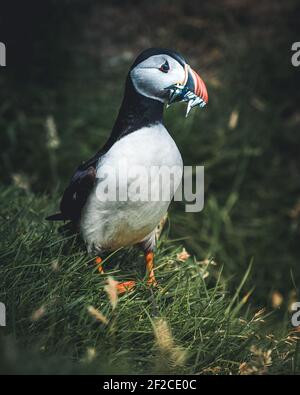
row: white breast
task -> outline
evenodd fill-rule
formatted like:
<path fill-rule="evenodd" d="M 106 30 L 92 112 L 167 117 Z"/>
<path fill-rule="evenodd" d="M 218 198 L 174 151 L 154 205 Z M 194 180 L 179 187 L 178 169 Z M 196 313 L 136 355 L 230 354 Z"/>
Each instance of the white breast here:
<path fill-rule="evenodd" d="M 141 129 L 126 136 L 117 141 L 106 154 L 102 157 L 97 166 L 97 182 L 84 208 L 81 221 L 81 231 L 84 239 L 89 249 L 110 250 L 137 243 L 151 233 L 165 214 L 175 191 L 179 185 L 182 175 L 182 159 L 179 151 L 175 143 L 163 125 L 156 124 Z M 174 170 L 175 176 L 170 183 L 171 193 L 168 199 L 157 194 L 153 202 L 153 192 L 158 192 L 161 185 L 157 176 L 157 172 L 167 168 Z M 107 192 L 107 188 L 116 192 L 117 201 L 104 201 L 102 192 Z M 121 176 L 116 186 L 111 177 L 105 178 L 105 174 L 110 172 Z M 125 201 L 120 201 L 119 197 L 120 189 L 123 194 L 126 189 L 130 198 Z M 125 164 L 128 171 L 128 177 L 124 176 Z M 137 171 L 138 175 L 133 173 Z"/>

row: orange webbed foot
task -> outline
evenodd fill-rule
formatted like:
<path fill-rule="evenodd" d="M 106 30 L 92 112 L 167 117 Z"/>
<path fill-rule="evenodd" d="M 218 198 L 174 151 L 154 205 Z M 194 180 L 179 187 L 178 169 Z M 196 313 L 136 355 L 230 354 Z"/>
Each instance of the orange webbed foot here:
<path fill-rule="evenodd" d="M 145 255 L 147 279 L 147 285 L 150 287 L 155 287 L 158 285 L 154 274 L 154 254 L 151 250 L 151 252 L 146 252 Z M 120 295 L 130 291 L 136 286 L 136 282 L 132 280 L 127 281 L 121 282 L 116 285 L 117 293 Z M 97 266 L 98 272 L 102 274 L 104 273 L 103 266 L 103 261 L 101 257 L 97 256 L 94 261 Z"/>
<path fill-rule="evenodd" d="M 126 281 L 119 283 L 116 285 L 117 293 L 120 295 L 127 292 L 131 291 L 135 287 L 136 283 L 135 281 Z"/>

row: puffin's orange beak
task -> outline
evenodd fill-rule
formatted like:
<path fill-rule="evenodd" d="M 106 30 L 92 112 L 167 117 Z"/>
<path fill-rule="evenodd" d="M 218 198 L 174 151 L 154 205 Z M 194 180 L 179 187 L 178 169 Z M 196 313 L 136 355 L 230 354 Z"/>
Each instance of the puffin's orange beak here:
<path fill-rule="evenodd" d="M 186 117 L 192 108 L 197 106 L 204 107 L 208 102 L 208 93 L 205 84 L 202 79 L 189 65 L 185 64 L 184 68 L 185 72 L 183 81 L 177 83 L 166 88 L 169 92 L 169 98 L 168 105 L 174 102 L 185 101 L 188 103 L 187 106 Z"/>
<path fill-rule="evenodd" d="M 195 93 L 196 96 L 201 98 L 207 105 L 208 101 L 208 94 L 206 86 L 199 74 L 189 67 L 188 73 L 188 77 L 186 85 L 191 91 Z"/>

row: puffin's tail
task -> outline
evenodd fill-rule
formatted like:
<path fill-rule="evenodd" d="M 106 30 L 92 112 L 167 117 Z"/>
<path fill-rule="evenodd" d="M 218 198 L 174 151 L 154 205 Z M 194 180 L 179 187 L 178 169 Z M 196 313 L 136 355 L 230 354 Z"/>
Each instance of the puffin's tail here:
<path fill-rule="evenodd" d="M 69 219 L 67 218 L 61 213 L 57 213 L 57 214 L 52 215 L 45 218 L 46 220 L 51 221 L 65 221 Z"/>

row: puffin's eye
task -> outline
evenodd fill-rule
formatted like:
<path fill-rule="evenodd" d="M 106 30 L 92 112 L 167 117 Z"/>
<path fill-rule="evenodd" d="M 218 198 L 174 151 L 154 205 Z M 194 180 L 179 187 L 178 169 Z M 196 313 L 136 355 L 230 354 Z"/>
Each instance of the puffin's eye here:
<path fill-rule="evenodd" d="M 168 61 L 166 59 L 166 62 L 160 66 L 159 70 L 165 73 L 169 73 L 168 72 L 170 68 Z"/>

